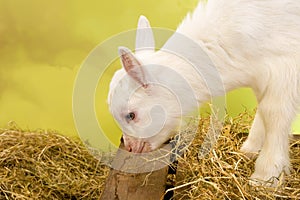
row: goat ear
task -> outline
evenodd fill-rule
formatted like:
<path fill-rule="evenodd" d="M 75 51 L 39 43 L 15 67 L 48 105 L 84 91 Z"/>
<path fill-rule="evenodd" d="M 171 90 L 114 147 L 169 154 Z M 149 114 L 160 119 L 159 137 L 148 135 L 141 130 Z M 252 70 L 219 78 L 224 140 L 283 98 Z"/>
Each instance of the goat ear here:
<path fill-rule="evenodd" d="M 145 76 L 145 72 L 141 64 L 129 49 L 125 47 L 119 47 L 119 53 L 122 65 L 125 70 L 130 77 L 134 80 L 141 85 L 146 88 L 147 86 L 147 82 Z"/>
<path fill-rule="evenodd" d="M 135 47 L 136 53 L 139 53 L 141 51 L 154 51 L 155 49 L 155 42 L 152 30 L 150 24 L 148 20 L 145 16 L 141 15 L 139 19 L 138 24 L 136 35 L 136 42 Z"/>

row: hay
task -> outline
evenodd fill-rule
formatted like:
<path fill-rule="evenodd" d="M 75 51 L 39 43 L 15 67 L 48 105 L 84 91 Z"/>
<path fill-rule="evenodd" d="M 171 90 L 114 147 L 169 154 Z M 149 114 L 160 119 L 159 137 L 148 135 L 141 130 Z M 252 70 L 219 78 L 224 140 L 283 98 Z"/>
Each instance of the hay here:
<path fill-rule="evenodd" d="M 0 199 L 91 199 L 95 199 L 99 198 L 106 177 L 108 173 L 108 168 L 101 165 L 98 160 L 92 157 L 84 147 L 79 142 L 60 135 L 52 131 L 45 131 L 41 130 L 35 131 L 25 131 L 18 128 L 14 123 L 10 123 L 8 127 L 4 129 L 0 129 Z"/>
<path fill-rule="evenodd" d="M 238 151 L 239 150 L 249 131 L 253 118 L 254 113 L 246 112 L 235 118 L 226 117 L 225 124 L 222 129 L 222 133 L 211 150 L 207 155 L 199 157 L 199 149 L 203 148 L 203 143 L 205 140 L 205 136 L 209 131 L 210 118 L 201 118 L 199 125 L 199 129 L 195 139 L 183 157 L 179 159 L 179 165 L 177 171 L 177 176 L 182 176 L 177 178 L 177 186 L 171 190 L 175 190 L 175 198 L 178 199 L 300 199 L 300 141 L 291 140 L 291 161 L 292 167 L 291 174 L 285 177 L 285 182 L 281 181 L 279 186 L 276 188 L 255 187 L 250 185 L 248 179 L 254 170 L 254 160 L 248 158 Z"/>
<path fill-rule="evenodd" d="M 6 128 L 0 130 L 0 199 L 99 199 L 104 186 L 109 169 L 92 156 L 79 141 L 62 136 L 53 131 L 40 130 L 36 131 L 22 130 L 12 123 Z M 209 130 L 210 119 L 207 117 L 200 119 L 199 130 L 193 142 L 183 157 L 179 159 L 179 165 L 177 171 L 177 176 L 171 174 L 168 183 L 177 185 L 168 191 L 175 191 L 174 198 L 179 199 L 300 199 L 300 141 L 291 141 L 291 156 L 292 172 L 280 186 L 274 189 L 259 187 L 253 187 L 248 184 L 248 179 L 254 169 L 254 161 L 249 159 L 239 152 L 239 148 L 246 137 L 253 119 L 253 113 L 246 112 L 235 118 L 227 117 L 221 134 L 212 149 L 207 155 L 199 156 L 199 149 L 203 148 L 203 142 Z"/>

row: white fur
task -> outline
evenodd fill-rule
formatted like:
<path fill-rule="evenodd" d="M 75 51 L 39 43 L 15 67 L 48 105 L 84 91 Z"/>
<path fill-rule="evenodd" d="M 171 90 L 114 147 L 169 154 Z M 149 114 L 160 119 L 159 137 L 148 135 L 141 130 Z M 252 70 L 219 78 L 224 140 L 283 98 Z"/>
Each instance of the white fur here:
<path fill-rule="evenodd" d="M 278 177 L 282 171 L 289 173 L 289 145 L 288 138 L 292 121 L 295 116 L 299 102 L 300 70 L 300 1 L 293 0 L 209 0 L 207 4 L 200 2 L 194 13 L 188 15 L 176 31 L 198 42 L 216 66 L 221 76 L 226 92 L 241 87 L 251 87 L 256 95 L 258 103 L 258 110 L 249 136 L 241 150 L 247 153 L 260 151 L 252 178 L 265 181 L 273 177 Z M 201 103 L 210 99 L 210 94 L 203 80 L 193 70 L 190 65 L 180 58 L 162 51 L 137 54 L 138 59 L 144 64 L 156 64 L 170 66 L 188 80 L 196 92 L 197 100 Z M 160 103 L 167 106 L 167 112 L 171 112 L 173 108 L 177 109 L 176 100 L 171 98 L 169 94 L 165 94 L 160 91 L 155 91 L 149 94 L 136 93 L 132 104 L 125 103 L 126 107 L 122 106 L 122 99 L 117 105 L 111 105 L 112 112 L 128 112 L 127 108 L 132 107 L 137 110 L 141 109 L 146 110 L 153 106 L 153 102 Z M 170 135 L 170 130 L 176 127 L 178 121 L 167 121 L 167 127 L 152 139 L 144 140 L 154 149 L 160 146 Z M 152 70 L 150 74 L 156 79 L 166 79 L 168 83 L 180 86 L 180 82 L 174 80 L 162 71 Z M 121 76 L 125 76 L 125 70 L 121 69 L 112 80 L 110 91 L 110 96 L 116 93 L 116 85 Z M 181 113 L 176 111 L 170 115 L 170 119 L 177 119 Z M 118 115 L 119 121 L 123 126 L 128 126 L 122 119 L 123 115 Z M 124 86 L 122 92 L 126 92 L 132 81 L 128 79 L 128 85 Z M 185 114 L 191 109 L 187 102 L 184 106 Z M 182 94 L 185 97 L 185 90 L 181 90 Z"/>

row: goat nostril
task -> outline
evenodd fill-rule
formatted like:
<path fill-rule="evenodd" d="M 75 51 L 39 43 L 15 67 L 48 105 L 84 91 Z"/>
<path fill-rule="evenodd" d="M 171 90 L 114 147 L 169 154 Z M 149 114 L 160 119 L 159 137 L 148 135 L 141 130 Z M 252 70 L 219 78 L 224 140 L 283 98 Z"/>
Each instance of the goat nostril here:
<path fill-rule="evenodd" d="M 131 146 L 126 146 L 125 148 L 128 152 L 132 152 L 132 150 Z"/>

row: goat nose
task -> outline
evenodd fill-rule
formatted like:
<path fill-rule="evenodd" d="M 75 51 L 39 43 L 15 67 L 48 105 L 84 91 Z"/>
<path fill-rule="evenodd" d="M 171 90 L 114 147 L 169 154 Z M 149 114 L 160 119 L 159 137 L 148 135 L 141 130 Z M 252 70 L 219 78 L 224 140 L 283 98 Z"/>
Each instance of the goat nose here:
<path fill-rule="evenodd" d="M 124 149 L 129 152 L 132 152 L 132 148 L 130 144 L 129 142 L 128 144 L 128 140 L 127 142 L 125 138 L 124 137 L 124 133 L 123 136 L 121 138 L 121 142 L 124 146 Z"/>

